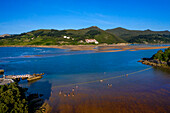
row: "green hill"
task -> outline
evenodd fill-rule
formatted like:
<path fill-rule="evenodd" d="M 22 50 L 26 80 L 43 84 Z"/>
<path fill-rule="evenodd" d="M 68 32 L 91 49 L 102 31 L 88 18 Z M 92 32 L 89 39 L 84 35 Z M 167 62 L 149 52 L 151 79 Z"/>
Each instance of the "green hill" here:
<path fill-rule="evenodd" d="M 51 30 L 45 29 L 36 30 L 29 32 L 16 35 L 12 35 L 3 37 L 0 38 L 0 45 L 63 45 L 67 44 L 69 45 L 86 44 L 84 39 L 96 39 L 100 44 L 103 43 L 111 44 L 114 43 L 125 42 L 124 40 L 118 37 L 113 34 L 107 32 L 95 26 L 93 26 L 88 28 L 76 30 L 59 30 L 49 29 Z M 65 36 L 70 37 L 70 39 L 62 38 Z"/>
<path fill-rule="evenodd" d="M 85 39 L 96 39 L 100 44 L 105 43 L 109 44 L 116 43 L 127 43 L 125 42 L 132 43 L 170 43 L 170 32 L 168 31 L 155 31 L 147 30 L 143 31 L 137 30 L 129 30 L 119 27 L 119 28 L 104 30 L 101 29 L 96 26 L 92 26 L 92 27 L 77 30 L 71 29 L 65 30 L 45 29 L 34 30 L 26 33 L 11 35 L 6 35 L 0 36 L 0 45 L 72 45 L 87 44 L 86 42 L 85 44 Z M 66 37 L 70 37 L 70 39 L 64 38 L 64 36 Z"/>
<path fill-rule="evenodd" d="M 108 32 L 117 36 L 130 43 L 146 43 L 144 42 L 153 43 L 170 43 L 170 32 L 168 31 L 155 31 L 147 30 L 143 31 L 137 30 L 130 30 L 119 27 L 118 28 L 105 30 Z"/>

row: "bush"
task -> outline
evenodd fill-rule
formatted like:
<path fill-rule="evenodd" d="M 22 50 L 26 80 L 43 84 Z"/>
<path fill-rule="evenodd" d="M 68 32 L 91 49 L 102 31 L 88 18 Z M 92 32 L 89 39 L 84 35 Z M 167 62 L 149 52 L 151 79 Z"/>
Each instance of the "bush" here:
<path fill-rule="evenodd" d="M 4 85 L 0 86 L 0 113 L 28 113 L 28 107 L 25 94 L 26 89 L 24 89 L 20 87 L 19 87 L 17 83 L 12 83 L 9 85 Z"/>
<path fill-rule="evenodd" d="M 170 59 L 170 47 L 166 49 L 165 49 L 164 53 L 162 50 L 160 50 L 155 54 L 152 56 L 152 59 L 159 59 L 157 60 L 168 62 Z"/>

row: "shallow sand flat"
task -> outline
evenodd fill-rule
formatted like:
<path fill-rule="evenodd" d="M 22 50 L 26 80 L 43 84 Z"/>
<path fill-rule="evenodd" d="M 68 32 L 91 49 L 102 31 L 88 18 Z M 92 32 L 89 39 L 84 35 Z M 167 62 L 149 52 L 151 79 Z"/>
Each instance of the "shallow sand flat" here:
<path fill-rule="evenodd" d="M 55 45 L 48 46 L 40 45 L 32 45 L 22 46 L 18 46 L 14 45 L 16 46 L 0 46 L 1 47 L 37 47 L 52 48 L 67 49 L 69 49 L 73 51 L 89 50 L 93 50 L 99 52 L 116 52 L 129 50 L 132 51 L 139 50 L 143 50 L 158 49 L 164 49 L 170 47 L 170 46 L 166 46 L 154 47 L 138 46 L 130 46 L 126 45 L 128 46 L 114 45 L 103 45 L 105 46 L 101 45 L 65 45 L 61 46 Z M 107 50 L 109 49 L 122 49 L 120 50 Z"/>
<path fill-rule="evenodd" d="M 130 49 L 132 50 L 128 50 L 131 51 L 137 51 L 133 49 Z"/>
<path fill-rule="evenodd" d="M 66 49 L 70 49 L 74 51 L 83 50 L 96 50 L 94 48 L 98 46 L 92 45 L 87 45 L 89 46 L 85 45 L 75 45 L 77 46 L 73 45 L 65 45 L 63 46 L 59 46 L 55 48 Z"/>
<path fill-rule="evenodd" d="M 140 72 L 142 73 L 131 75 L 127 77 L 118 78 L 109 80 L 105 80 L 102 82 L 98 82 L 80 85 L 79 86 L 74 92 L 74 96 L 71 95 L 73 94 L 72 89 L 76 87 L 74 85 L 70 85 L 63 87 L 58 87 L 54 86 L 51 88 L 52 90 L 51 96 L 48 102 L 52 108 L 52 112 L 67 113 L 169 113 L 170 111 L 170 103 L 169 99 L 170 93 L 170 88 L 168 84 L 169 82 L 164 81 L 163 83 L 156 82 L 156 84 L 153 84 L 153 81 L 156 79 L 160 80 L 157 75 L 156 73 L 153 78 L 149 78 L 150 74 L 149 72 Z M 112 87 L 107 87 L 107 83 L 112 84 Z M 166 80 L 170 79 L 168 78 L 170 77 L 166 76 Z M 61 95 L 58 91 L 62 91 Z M 158 74 L 159 76 L 163 74 Z"/>
<path fill-rule="evenodd" d="M 100 52 L 115 52 L 126 51 L 124 50 L 107 50 L 103 51 L 97 51 Z"/>
<path fill-rule="evenodd" d="M 164 49 L 170 47 L 170 46 L 154 47 L 146 47 L 132 46 L 119 46 L 115 47 L 107 47 L 106 49 L 102 49 L 97 52 L 114 52 L 127 51 L 127 50 L 130 51 L 145 50 L 158 49 Z M 121 49 L 119 50 L 107 50 L 109 49 Z M 104 48 L 105 48 L 105 47 L 104 46 Z"/>
<path fill-rule="evenodd" d="M 170 92 L 166 89 L 162 89 L 162 88 L 154 90 L 152 90 L 149 92 L 134 92 L 132 89 L 131 92 L 127 92 L 116 91 L 117 90 L 113 91 L 103 90 L 102 88 L 102 92 L 98 90 L 92 89 L 84 89 L 82 88 L 77 91 L 76 90 L 74 96 L 71 96 L 72 95 L 70 92 L 70 96 L 63 96 L 64 92 L 60 95 L 58 94 L 58 90 L 54 90 L 49 100 L 49 102 L 52 108 L 52 112 L 56 112 L 60 111 L 60 113 L 140 113 L 138 112 L 147 113 L 164 113 L 162 112 L 167 113 L 170 111 L 169 99 L 167 99 L 168 96 Z M 127 89 L 130 90 L 130 89 L 131 88 Z"/>
<path fill-rule="evenodd" d="M 156 49 L 164 49 L 170 47 L 170 46 L 163 46 L 161 47 L 146 47 L 134 48 L 136 50 L 143 50 Z"/>

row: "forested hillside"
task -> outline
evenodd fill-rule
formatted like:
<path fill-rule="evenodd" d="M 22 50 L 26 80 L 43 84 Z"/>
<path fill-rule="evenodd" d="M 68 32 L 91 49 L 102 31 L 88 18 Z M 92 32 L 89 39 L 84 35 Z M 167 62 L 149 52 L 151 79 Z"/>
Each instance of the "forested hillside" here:
<path fill-rule="evenodd" d="M 105 30 L 108 32 L 117 36 L 130 43 L 170 43 L 170 32 L 168 31 L 155 31 L 147 30 L 143 31 L 137 30 L 130 30 L 122 28 L 118 27 L 120 28 L 111 29 Z"/>
<path fill-rule="evenodd" d="M 118 37 L 113 34 L 107 32 L 95 26 L 90 27 L 85 29 L 75 30 L 53 30 L 55 29 L 47 30 L 43 29 L 31 31 L 32 32 L 23 33 L 18 35 L 14 35 L 2 37 L 0 39 L 0 45 L 64 45 L 68 44 L 69 45 L 86 44 L 85 41 L 85 39 L 96 39 L 100 44 L 105 43 L 109 44 L 116 43 L 125 42 L 124 40 Z M 70 38 L 69 39 L 65 38 L 62 37 L 66 36 Z"/>
<path fill-rule="evenodd" d="M 96 26 L 92 26 L 92 27 L 76 30 L 72 29 L 66 30 L 44 29 L 35 30 L 25 33 L 9 35 L 5 34 L 0 36 L 0 45 L 78 45 L 89 44 L 85 42 L 85 39 L 96 39 L 99 43 L 100 44 L 104 44 L 104 43 L 108 44 L 119 43 L 144 43 L 146 44 L 151 43 L 155 43 L 159 44 L 164 43 L 170 43 L 170 32 L 168 31 L 155 31 L 147 30 L 143 31 L 135 30 L 129 30 L 122 28 L 119 27 L 119 28 L 104 30 L 101 29 Z"/>

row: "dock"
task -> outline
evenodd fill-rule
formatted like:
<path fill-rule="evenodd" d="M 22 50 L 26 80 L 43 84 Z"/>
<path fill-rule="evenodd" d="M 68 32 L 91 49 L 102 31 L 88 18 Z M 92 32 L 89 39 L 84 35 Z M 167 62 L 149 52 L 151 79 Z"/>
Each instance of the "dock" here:
<path fill-rule="evenodd" d="M 40 79 L 43 77 L 44 73 L 36 74 L 35 73 L 31 75 L 31 74 L 16 75 L 4 75 L 4 71 L 3 69 L 0 69 L 0 75 L 2 75 L 3 73 L 3 78 L 0 78 L 0 85 L 3 85 L 13 83 L 15 81 L 20 81 L 20 79 L 25 80 L 26 78 L 28 82 Z"/>
<path fill-rule="evenodd" d="M 29 78 L 32 76 L 30 74 L 26 74 L 24 75 L 11 75 L 5 76 L 5 78 L 10 79 L 15 79 L 13 80 L 18 79 L 22 78 L 20 79 Z"/>
<path fill-rule="evenodd" d="M 29 82 L 30 81 L 37 80 L 42 78 L 42 76 L 37 76 L 29 78 L 26 80 Z"/>
<path fill-rule="evenodd" d="M 15 82 L 11 79 L 8 79 L 0 78 L 0 85 L 2 85 L 9 84 Z"/>
<path fill-rule="evenodd" d="M 28 82 L 33 80 L 40 79 L 43 77 L 41 76 L 45 74 L 43 73 L 39 73 L 41 74 L 35 74 L 31 75 L 31 74 L 17 75 L 11 75 L 5 76 L 6 79 L 10 79 L 14 80 L 23 79 L 21 80 L 27 79 L 28 81 Z"/>

